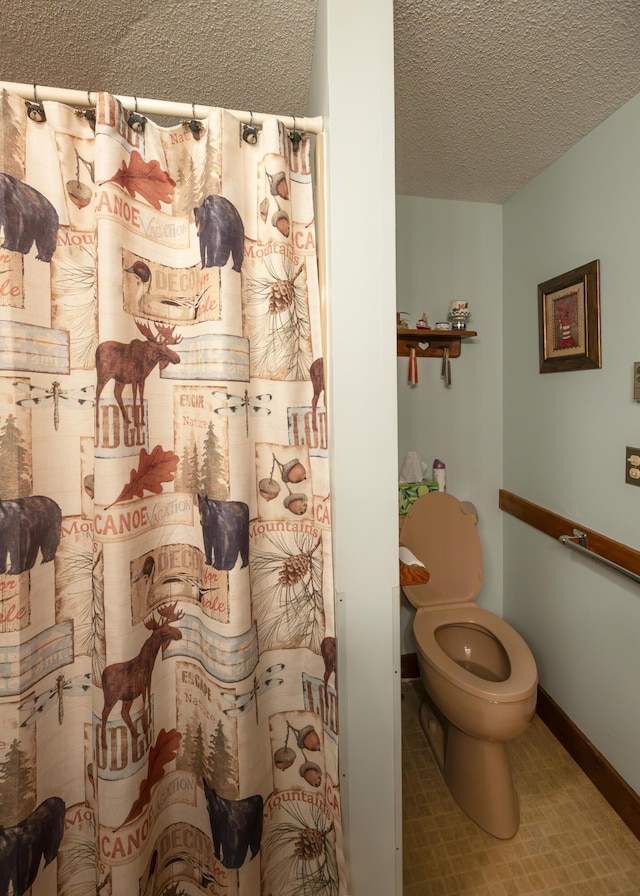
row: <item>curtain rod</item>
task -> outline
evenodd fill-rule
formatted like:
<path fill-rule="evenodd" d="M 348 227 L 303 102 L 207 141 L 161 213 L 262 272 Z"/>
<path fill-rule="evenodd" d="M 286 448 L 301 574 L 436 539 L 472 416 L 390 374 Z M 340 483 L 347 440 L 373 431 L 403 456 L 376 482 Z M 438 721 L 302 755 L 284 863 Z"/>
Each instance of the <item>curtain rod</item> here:
<path fill-rule="evenodd" d="M 12 82 L 0 81 L 0 88 L 29 101 L 51 101 L 84 108 L 94 106 L 97 100 L 97 92 L 58 88 Z M 116 98 L 130 111 L 137 110 L 140 114 L 159 115 L 184 119 L 202 119 L 207 117 L 214 107 L 197 104 L 177 103 L 130 96 L 117 95 Z M 315 134 L 322 132 L 323 122 L 322 117 L 302 118 L 291 116 L 274 116 L 267 113 L 256 113 L 247 111 L 227 110 L 242 123 L 260 125 L 268 118 L 275 117 L 287 128 Z"/>

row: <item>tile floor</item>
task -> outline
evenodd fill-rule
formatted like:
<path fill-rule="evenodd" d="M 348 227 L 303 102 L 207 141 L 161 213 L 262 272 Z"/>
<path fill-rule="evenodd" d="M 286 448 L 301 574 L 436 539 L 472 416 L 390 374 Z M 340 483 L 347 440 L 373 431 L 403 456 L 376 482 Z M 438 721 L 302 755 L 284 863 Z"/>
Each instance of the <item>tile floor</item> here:
<path fill-rule="evenodd" d="M 422 683 L 413 681 L 402 683 L 403 797 L 403 853 L 404 879 L 403 896 L 515 896 L 541 894 L 554 896 L 636 896 L 640 893 L 640 844 L 541 720 L 536 716 L 527 732 L 509 745 L 512 770 L 520 801 L 521 821 L 518 833 L 508 842 L 494 839 L 471 822 L 455 802 L 443 780 L 417 717 Z"/>

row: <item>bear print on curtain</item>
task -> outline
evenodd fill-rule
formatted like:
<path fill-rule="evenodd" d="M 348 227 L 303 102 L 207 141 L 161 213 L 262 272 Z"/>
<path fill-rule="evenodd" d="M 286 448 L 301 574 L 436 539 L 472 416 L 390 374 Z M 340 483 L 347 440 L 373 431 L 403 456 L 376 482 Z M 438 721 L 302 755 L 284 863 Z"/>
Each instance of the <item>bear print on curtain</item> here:
<path fill-rule="evenodd" d="M 253 145 L 243 141 L 241 123 L 221 109 L 197 124 L 131 128 L 129 113 L 113 95 L 100 94 L 93 114 L 45 101 L 46 121 L 30 121 L 23 100 L 1 93 L 0 254 L 0 896 L 108 894 L 255 896 L 341 895 L 345 889 L 337 750 L 338 728 L 327 433 L 311 174 L 312 138 L 294 139 L 275 118 L 266 121 Z"/>

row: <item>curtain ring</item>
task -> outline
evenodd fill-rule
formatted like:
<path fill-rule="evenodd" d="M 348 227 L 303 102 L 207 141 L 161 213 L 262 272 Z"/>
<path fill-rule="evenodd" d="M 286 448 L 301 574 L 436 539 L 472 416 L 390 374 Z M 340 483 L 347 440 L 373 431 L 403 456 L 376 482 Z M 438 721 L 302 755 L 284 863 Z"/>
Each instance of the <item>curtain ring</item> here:
<path fill-rule="evenodd" d="M 127 122 L 129 126 L 134 132 L 139 133 L 145 132 L 144 131 L 146 120 L 142 115 L 138 114 L 138 104 L 137 97 L 134 97 L 134 112 L 130 112 Z"/>
<path fill-rule="evenodd" d="M 257 128 L 253 126 L 253 114 L 250 110 L 250 120 L 249 124 L 244 126 L 242 133 L 242 139 L 250 145 L 257 145 L 258 135 Z"/>
<path fill-rule="evenodd" d="M 33 121 L 40 123 L 45 121 L 46 117 L 43 104 L 37 100 L 37 85 L 34 83 L 33 87 L 34 91 L 34 101 L 26 101 L 27 112 L 27 116 Z"/>

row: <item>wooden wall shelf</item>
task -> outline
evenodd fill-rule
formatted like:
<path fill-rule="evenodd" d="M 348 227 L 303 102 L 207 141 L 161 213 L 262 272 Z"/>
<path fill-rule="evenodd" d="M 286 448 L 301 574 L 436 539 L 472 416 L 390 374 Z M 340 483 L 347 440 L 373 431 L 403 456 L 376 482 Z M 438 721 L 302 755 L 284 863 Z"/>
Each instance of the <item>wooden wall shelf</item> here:
<path fill-rule="evenodd" d="M 449 349 L 449 358 L 456 358 L 460 356 L 461 350 L 461 340 L 476 336 L 477 332 L 469 330 L 442 330 L 420 329 L 397 329 L 397 357 L 408 357 L 413 347 L 417 358 L 426 357 L 443 357 L 445 348 Z M 428 344 L 426 348 L 421 346 Z"/>

